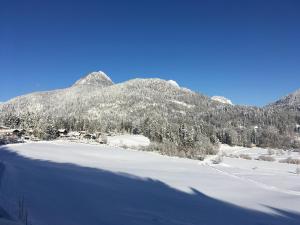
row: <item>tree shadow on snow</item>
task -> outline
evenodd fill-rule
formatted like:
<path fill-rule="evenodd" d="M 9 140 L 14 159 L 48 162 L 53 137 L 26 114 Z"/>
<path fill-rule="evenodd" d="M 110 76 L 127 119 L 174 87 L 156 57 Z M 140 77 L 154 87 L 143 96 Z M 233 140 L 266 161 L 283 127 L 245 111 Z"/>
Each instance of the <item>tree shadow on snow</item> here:
<path fill-rule="evenodd" d="M 300 215 L 278 209 L 272 209 L 278 213 L 270 214 L 243 208 L 209 197 L 194 189 L 192 194 L 174 189 L 159 181 L 150 179 L 144 179 L 127 174 L 122 174 L 91 168 L 82 167 L 71 164 L 56 163 L 45 161 L 28 159 L 9 151 L 4 147 L 0 147 L 0 159 L 8 168 L 4 176 L 12 176 L 16 187 L 9 187 L 8 193 L 15 193 L 17 197 L 24 194 L 30 218 L 33 225 L 105 225 L 201 225 L 248 225 L 252 224 L 263 225 L 287 225 L 300 223 Z M 3 182 L 3 192 L 7 191 Z"/>

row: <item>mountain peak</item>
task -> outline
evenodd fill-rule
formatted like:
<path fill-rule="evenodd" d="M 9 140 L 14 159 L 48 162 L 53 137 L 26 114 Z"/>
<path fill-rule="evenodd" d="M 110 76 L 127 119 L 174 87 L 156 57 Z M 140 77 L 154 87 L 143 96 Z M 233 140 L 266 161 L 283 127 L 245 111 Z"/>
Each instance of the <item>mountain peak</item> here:
<path fill-rule="evenodd" d="M 101 71 L 97 71 L 99 72 L 93 72 L 78 80 L 73 86 L 88 85 L 104 87 L 109 86 L 114 84 L 108 75 Z"/>
<path fill-rule="evenodd" d="M 168 80 L 167 82 L 173 86 L 177 88 L 180 88 L 179 84 L 175 81 L 173 80 Z"/>
<path fill-rule="evenodd" d="M 294 92 L 284 97 L 272 104 L 270 105 L 285 105 L 287 106 L 300 105 L 300 89 L 299 89 Z"/>

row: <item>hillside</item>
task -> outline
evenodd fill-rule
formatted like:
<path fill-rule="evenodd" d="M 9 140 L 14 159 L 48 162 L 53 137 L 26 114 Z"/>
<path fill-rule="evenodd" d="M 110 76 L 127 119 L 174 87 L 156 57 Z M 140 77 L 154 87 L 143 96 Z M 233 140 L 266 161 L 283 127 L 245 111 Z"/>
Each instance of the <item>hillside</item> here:
<path fill-rule="evenodd" d="M 234 105 L 227 99 L 218 97 L 217 100 L 181 87 L 174 81 L 169 81 L 155 78 L 151 79 L 135 79 L 115 84 L 103 71 L 88 74 L 79 80 L 73 85 L 65 89 L 43 92 L 39 92 L 17 97 L 0 105 L 0 121 L 7 126 L 34 129 L 37 136 L 43 139 L 55 138 L 55 129 L 63 128 L 69 130 L 77 131 L 86 130 L 90 132 L 115 133 L 125 132 L 137 134 L 143 134 L 148 137 L 154 142 L 163 145 L 157 145 L 153 148 L 167 154 L 188 157 L 203 157 L 200 155 L 213 154 L 219 142 L 234 145 L 250 146 L 255 145 L 270 147 L 298 148 L 296 127 L 300 122 L 300 118 L 297 112 L 286 107 L 266 107 L 262 108 Z M 293 99 L 289 104 L 297 104 L 297 93 L 287 99 Z"/>
<path fill-rule="evenodd" d="M 300 109 L 300 89 L 282 98 L 274 103 L 270 104 L 270 106 L 277 107 L 295 107 L 299 109 Z"/>
<path fill-rule="evenodd" d="M 167 108 L 176 114 L 181 114 L 180 109 L 186 110 L 191 108 L 204 106 L 204 100 L 206 104 L 213 104 L 208 98 L 183 88 L 178 87 L 168 81 L 157 79 L 135 79 L 122 83 L 113 85 L 110 78 L 106 79 L 101 72 L 97 73 L 94 72 L 76 82 L 72 87 L 60 90 L 44 92 L 40 92 L 18 97 L 9 101 L 2 106 L 2 110 L 6 112 L 10 110 L 17 114 L 24 114 L 28 112 L 35 113 L 40 113 L 44 116 L 54 115 L 57 117 L 79 116 L 84 117 L 94 117 L 96 119 L 113 114 L 119 114 L 121 110 L 126 114 L 138 112 L 143 109 L 149 109 L 149 111 L 155 111 L 156 108 Z"/>

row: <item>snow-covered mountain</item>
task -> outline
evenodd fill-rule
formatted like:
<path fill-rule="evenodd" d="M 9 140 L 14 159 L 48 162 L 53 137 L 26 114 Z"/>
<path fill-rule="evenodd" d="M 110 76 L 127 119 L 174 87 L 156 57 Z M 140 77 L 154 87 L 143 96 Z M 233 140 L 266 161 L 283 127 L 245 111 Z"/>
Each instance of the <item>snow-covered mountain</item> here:
<path fill-rule="evenodd" d="M 211 97 L 212 100 L 225 104 L 233 105 L 232 101 L 229 99 L 222 96 L 215 96 Z"/>
<path fill-rule="evenodd" d="M 108 75 L 101 71 L 97 71 L 99 72 L 93 72 L 82 78 L 76 82 L 73 86 L 88 85 L 96 86 L 101 87 L 106 87 L 114 84 Z"/>
<path fill-rule="evenodd" d="M 272 104 L 270 105 L 273 106 L 300 106 L 300 89 L 298 89 L 298 90 L 284 97 Z"/>
<path fill-rule="evenodd" d="M 170 80 L 167 82 L 175 87 L 180 88 L 179 84 L 175 81 L 174 80 Z"/>
<path fill-rule="evenodd" d="M 0 106 L 0 112 L 5 114 L 10 113 L 21 115 L 33 113 L 43 117 L 82 118 L 82 119 L 97 120 L 99 123 L 107 125 L 110 121 L 118 122 L 130 118 L 130 121 L 135 121 L 151 117 L 162 117 L 176 119 L 182 118 L 192 111 L 205 111 L 211 106 L 219 105 L 205 96 L 180 87 L 175 81 L 169 81 L 155 78 L 153 79 L 134 79 L 122 83 L 114 84 L 110 78 L 105 73 L 100 71 L 91 73 L 77 81 L 69 88 L 51 91 L 33 93 L 15 98 L 7 102 Z"/>
<path fill-rule="evenodd" d="M 116 84 L 102 71 L 91 73 L 77 81 L 70 87 L 52 91 L 38 92 L 14 98 L 0 105 L 0 123 L 10 127 L 33 127 L 48 133 L 46 125 L 50 124 L 57 128 L 64 128 L 72 130 L 88 130 L 92 132 L 121 132 L 125 131 L 143 134 L 152 140 L 160 143 L 167 140 L 179 147 L 177 153 L 191 157 L 192 153 L 182 152 L 182 145 L 189 149 L 200 149 L 196 145 L 201 143 L 201 146 L 211 143 L 215 144 L 219 141 L 228 144 L 246 145 L 255 144 L 273 147 L 285 147 L 298 146 L 294 142 L 295 136 L 290 133 L 294 131 L 295 124 L 299 124 L 297 111 L 295 107 L 266 107 L 260 108 L 256 107 L 233 105 L 231 101 L 223 97 L 217 96 L 211 98 L 179 86 L 176 81 L 157 79 L 135 79 Z M 299 90 L 276 103 L 276 105 L 287 104 L 299 104 Z M 275 137 L 276 143 L 263 133 L 259 133 L 260 137 L 252 138 L 253 128 L 258 126 Z M 210 149 L 209 146 L 203 149 Z"/>

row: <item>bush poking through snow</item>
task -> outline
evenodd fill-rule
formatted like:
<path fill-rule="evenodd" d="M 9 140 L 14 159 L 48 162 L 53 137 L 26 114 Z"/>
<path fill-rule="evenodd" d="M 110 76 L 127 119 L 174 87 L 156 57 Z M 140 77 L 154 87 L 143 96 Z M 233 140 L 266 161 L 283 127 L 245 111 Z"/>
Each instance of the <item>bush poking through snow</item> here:
<path fill-rule="evenodd" d="M 296 169 L 296 174 L 299 175 L 300 175 L 300 168 L 298 166 Z"/>
<path fill-rule="evenodd" d="M 143 150 L 150 151 L 154 151 L 164 155 L 181 157 L 182 158 L 186 158 L 200 160 L 204 160 L 205 156 L 208 155 L 215 154 L 217 153 L 217 149 L 213 146 L 212 145 L 208 147 L 207 146 L 203 147 L 195 148 L 188 147 L 178 146 L 172 142 L 166 141 L 165 143 L 161 143 L 153 142 L 148 146 L 143 148 Z"/>
<path fill-rule="evenodd" d="M 242 154 L 238 156 L 242 159 L 248 160 L 252 160 L 252 157 L 250 155 L 246 154 Z"/>
<path fill-rule="evenodd" d="M 275 153 L 276 152 L 272 149 L 268 149 L 268 155 L 274 155 Z"/>
<path fill-rule="evenodd" d="M 284 155 L 284 151 L 281 149 L 279 149 L 276 151 L 276 155 L 279 156 L 280 156 Z"/>
<path fill-rule="evenodd" d="M 99 142 L 104 143 L 102 144 L 107 144 L 108 142 L 107 136 L 104 134 L 102 134 L 99 138 Z"/>
<path fill-rule="evenodd" d="M 293 164 L 300 165 L 300 159 L 296 159 L 289 157 L 285 159 L 279 161 L 280 163 L 284 163 Z"/>
<path fill-rule="evenodd" d="M 234 158 L 239 158 L 239 156 L 235 154 L 230 154 L 225 157 Z"/>
<path fill-rule="evenodd" d="M 211 160 L 213 164 L 219 164 L 223 161 L 223 157 L 220 155 L 215 158 Z"/>
<path fill-rule="evenodd" d="M 276 161 L 274 157 L 270 156 L 262 155 L 258 157 L 257 160 L 261 161 L 265 161 L 272 162 Z"/>

